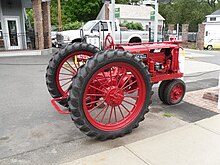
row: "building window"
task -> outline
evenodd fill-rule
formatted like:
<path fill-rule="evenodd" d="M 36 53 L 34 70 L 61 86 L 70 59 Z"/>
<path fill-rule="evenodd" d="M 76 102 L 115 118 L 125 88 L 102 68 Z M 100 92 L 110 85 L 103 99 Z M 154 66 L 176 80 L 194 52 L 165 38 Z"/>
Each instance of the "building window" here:
<path fill-rule="evenodd" d="M 208 31 L 206 31 L 206 36 L 208 36 Z"/>
<path fill-rule="evenodd" d="M 216 17 L 210 17 L 210 21 L 216 21 Z"/>
<path fill-rule="evenodd" d="M 0 20 L 0 48 L 4 48 L 4 44 L 3 35 L 1 22 Z"/>

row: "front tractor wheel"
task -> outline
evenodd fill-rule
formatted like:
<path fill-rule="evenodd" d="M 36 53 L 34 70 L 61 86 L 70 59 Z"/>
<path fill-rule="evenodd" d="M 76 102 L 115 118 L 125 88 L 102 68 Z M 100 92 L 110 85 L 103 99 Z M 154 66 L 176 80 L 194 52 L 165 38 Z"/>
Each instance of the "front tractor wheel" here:
<path fill-rule="evenodd" d="M 160 100 L 163 102 L 165 101 L 164 98 L 164 92 L 169 82 L 170 84 L 171 80 L 165 80 L 167 81 L 162 81 L 159 86 L 158 91 L 158 95 Z"/>
<path fill-rule="evenodd" d="M 150 75 L 147 69 L 148 69 L 141 61 L 131 54 L 127 52 L 116 50 L 110 50 L 98 53 L 92 58 L 88 60 L 86 64 L 82 67 L 73 79 L 72 86 L 70 87 L 68 104 L 70 109 L 72 118 L 77 127 L 88 136 L 101 140 L 111 139 L 123 136 L 133 130 L 131 129 L 138 127 L 140 121 L 144 120 L 144 115 L 148 112 L 148 108 L 150 101 L 150 97 L 152 85 L 150 81 Z"/>
<path fill-rule="evenodd" d="M 173 80 L 168 83 L 167 84 L 164 90 L 163 98 L 162 102 L 168 105 L 175 105 L 181 102 L 185 94 L 186 89 L 185 84 L 182 80 L 178 79 L 175 79 Z"/>

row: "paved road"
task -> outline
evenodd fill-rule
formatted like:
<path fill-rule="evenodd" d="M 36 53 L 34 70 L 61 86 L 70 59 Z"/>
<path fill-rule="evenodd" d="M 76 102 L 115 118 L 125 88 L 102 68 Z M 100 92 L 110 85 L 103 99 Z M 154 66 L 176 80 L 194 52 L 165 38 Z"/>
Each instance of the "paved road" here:
<path fill-rule="evenodd" d="M 170 130 L 184 125 L 188 122 L 193 122 L 217 114 L 207 110 L 190 105 L 186 103 L 171 107 L 162 105 L 156 94 L 153 97 L 153 103 L 151 111 L 146 117 L 146 119 L 141 125 L 139 129 L 137 129 L 131 134 L 125 137 L 114 140 L 101 143 L 88 138 L 77 129 L 73 124 L 68 115 L 59 115 L 50 104 L 50 97 L 45 84 L 45 72 L 50 56 L 35 56 L 31 57 L 12 57 L 0 59 L 0 84 L 1 88 L 0 101 L 0 107 L 1 111 L 0 120 L 1 125 L 0 130 L 0 160 L 4 159 L 3 163 L 28 164 L 35 161 L 37 164 L 63 162 L 74 159 L 94 153 L 126 144 Z M 212 77 L 204 81 L 199 77 L 187 77 L 187 86 L 190 91 L 202 88 L 212 87 L 217 85 L 217 79 L 218 75 L 215 73 L 210 73 Z M 172 112 L 175 117 L 167 118 L 162 115 L 166 112 Z M 207 60 L 208 57 L 200 59 L 198 60 Z M 153 88 L 157 92 L 157 85 Z M 193 83 L 189 80 L 193 79 Z"/>
<path fill-rule="evenodd" d="M 186 53 L 190 55 L 191 54 L 192 54 L 192 58 L 194 53 L 194 57 L 195 56 L 197 57 L 193 59 L 195 59 L 199 61 L 208 62 L 214 64 L 220 65 L 220 51 L 215 51 L 199 50 L 194 50 L 186 49 Z"/>

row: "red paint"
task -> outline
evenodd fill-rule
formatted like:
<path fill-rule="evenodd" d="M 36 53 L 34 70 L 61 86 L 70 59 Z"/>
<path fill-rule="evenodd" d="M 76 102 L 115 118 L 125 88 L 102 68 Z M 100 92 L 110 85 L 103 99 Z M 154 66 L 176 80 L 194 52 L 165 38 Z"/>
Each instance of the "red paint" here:
<path fill-rule="evenodd" d="M 86 88 L 84 92 L 83 105 L 84 112 L 87 118 L 92 125 L 97 128 L 106 131 L 114 131 L 123 128 L 131 122 L 138 114 L 142 106 L 143 99 L 144 99 L 146 94 L 140 91 L 146 91 L 145 83 L 139 72 L 131 65 L 125 63 L 119 62 L 115 62 L 104 67 L 98 70 L 92 77 L 89 81 Z M 151 75 L 151 80 L 154 84 L 160 82 L 158 81 L 170 80 L 183 77 L 183 73 L 179 72 L 179 49 L 182 48 L 178 44 L 182 42 L 178 41 L 169 42 L 149 43 L 138 43 L 118 44 L 114 45 L 114 41 L 109 33 L 106 37 L 104 44 L 106 49 L 110 49 L 114 48 L 130 52 L 135 55 L 137 54 L 142 55 L 146 55 L 146 58 L 142 59 L 143 63 L 147 66 L 149 71 Z M 94 115 L 93 117 L 89 111 L 94 111 L 100 106 L 105 108 L 101 108 L 100 114 L 104 113 L 110 107 L 112 107 L 109 112 L 110 118 L 114 115 L 114 111 L 120 111 L 117 107 L 122 105 L 125 98 L 124 93 L 132 93 L 138 88 L 138 98 L 135 104 L 138 107 L 131 109 L 132 113 L 124 116 L 124 119 L 115 123 L 111 123 L 111 118 L 109 122 L 110 123 L 97 122 Z M 60 64 L 58 68 L 56 76 L 56 80 L 57 86 L 59 90 L 63 97 L 54 99 L 51 101 L 53 105 L 59 113 L 66 114 L 66 112 L 63 112 L 57 105 L 55 101 L 68 97 L 68 90 L 64 90 L 61 84 L 60 75 L 62 74 L 60 71 L 64 64 L 68 65 L 67 61 L 74 58 L 77 54 L 78 58 L 78 61 L 85 61 L 94 54 L 87 52 L 77 52 L 66 57 Z M 182 88 L 178 86 L 172 91 L 170 98 L 174 101 L 178 102 L 178 99 L 180 99 L 184 92 Z M 70 78 L 78 72 L 76 71 L 69 75 Z M 130 87 L 126 89 L 123 89 L 123 85 Z M 112 68 L 111 72 L 109 72 L 108 68 Z M 116 120 L 118 116 L 113 116 Z M 68 71 L 71 67 L 65 69 Z M 160 67 L 158 68 L 158 62 Z M 61 80 L 65 82 L 65 79 Z M 72 83 L 71 79 L 69 83 Z M 124 107 L 121 109 L 127 109 Z"/>
<path fill-rule="evenodd" d="M 136 68 L 129 64 L 121 62 L 116 62 L 109 64 L 95 72 L 97 73 L 92 76 L 87 84 L 86 88 L 84 92 L 83 101 L 83 110 L 89 123 L 90 123 L 96 128 L 105 131 L 115 131 L 123 128 L 130 124 L 137 116 L 140 112 L 143 106 L 144 101 L 146 96 L 146 87 L 144 79 Z M 93 108 L 88 107 L 90 103 L 86 102 L 87 97 L 92 95 L 96 95 L 100 99 L 96 103 Z M 125 95 L 129 93 L 133 95 Z M 129 74 L 131 76 L 126 76 Z"/>
<path fill-rule="evenodd" d="M 66 97 L 61 97 L 59 98 L 55 98 L 51 100 L 51 103 L 57 111 L 58 113 L 63 114 L 70 114 L 70 112 L 69 111 L 65 111 L 60 108 L 57 103 L 57 101 L 63 100 L 68 98 Z"/>
<path fill-rule="evenodd" d="M 171 92 L 170 95 L 170 101 L 174 104 L 178 103 L 180 101 L 184 94 L 184 89 L 182 85 L 180 84 L 175 84 L 177 85 L 173 87 Z"/>
<path fill-rule="evenodd" d="M 107 49 L 114 49 L 114 42 L 113 38 L 109 32 L 104 41 L 104 48 Z"/>

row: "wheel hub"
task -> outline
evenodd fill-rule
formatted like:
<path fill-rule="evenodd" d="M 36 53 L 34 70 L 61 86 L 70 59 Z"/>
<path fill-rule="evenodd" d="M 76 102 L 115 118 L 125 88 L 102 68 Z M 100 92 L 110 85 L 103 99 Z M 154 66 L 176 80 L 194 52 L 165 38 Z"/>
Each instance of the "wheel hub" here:
<path fill-rule="evenodd" d="M 171 95 L 174 100 L 177 100 L 182 96 L 183 92 L 181 88 L 182 87 L 176 86 L 173 90 L 172 95 Z"/>
<path fill-rule="evenodd" d="M 106 103 L 109 105 L 114 107 L 120 105 L 124 99 L 124 93 L 122 89 L 118 88 L 113 88 L 115 89 L 110 89 L 107 94 L 106 97 Z"/>

